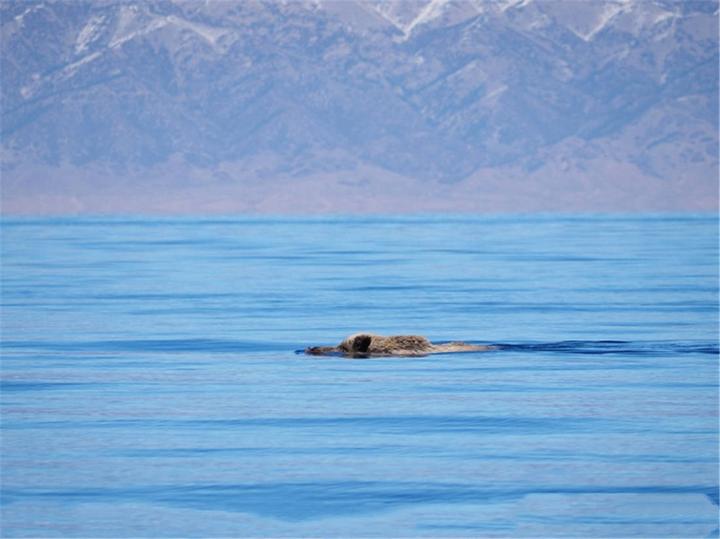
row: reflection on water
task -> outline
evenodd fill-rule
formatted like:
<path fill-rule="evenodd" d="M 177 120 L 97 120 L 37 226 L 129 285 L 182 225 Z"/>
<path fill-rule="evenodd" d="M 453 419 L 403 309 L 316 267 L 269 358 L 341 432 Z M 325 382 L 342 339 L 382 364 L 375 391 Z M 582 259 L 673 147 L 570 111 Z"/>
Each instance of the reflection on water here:
<path fill-rule="evenodd" d="M 717 224 L 712 217 L 653 216 L 649 217 L 429 217 L 425 218 L 12 220 L 2 223 L 2 536 L 434 536 L 708 537 L 718 535 Z M 462 340 L 499 345 L 494 352 L 372 359 L 318 358 L 295 353 L 309 345 L 332 344 L 360 329 L 388 334 L 421 333 L 436 341 Z"/>

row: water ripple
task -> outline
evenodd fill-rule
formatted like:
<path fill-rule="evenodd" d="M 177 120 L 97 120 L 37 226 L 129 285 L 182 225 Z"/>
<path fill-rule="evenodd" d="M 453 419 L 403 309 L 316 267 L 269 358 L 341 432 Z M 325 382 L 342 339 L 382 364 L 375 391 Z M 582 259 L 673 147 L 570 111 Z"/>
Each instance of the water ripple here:
<path fill-rule="evenodd" d="M 242 512 L 286 520 L 309 520 L 333 516 L 383 512 L 408 506 L 438 504 L 483 504 L 501 501 L 517 501 L 531 495 L 603 495 L 646 494 L 673 495 L 698 494 L 706 497 L 708 501 L 716 505 L 718 487 L 714 485 L 697 485 L 675 486 L 649 484 L 629 486 L 606 484 L 569 486 L 565 485 L 519 488 L 515 486 L 371 481 L 320 481 L 235 484 L 198 484 L 190 486 L 165 485 L 130 488 L 95 488 L 60 490 L 40 489 L 7 489 L 3 494 L 3 504 L 9 504 L 26 499 L 47 500 L 60 499 L 77 503 L 126 503 L 135 502 L 167 504 L 189 509 Z"/>

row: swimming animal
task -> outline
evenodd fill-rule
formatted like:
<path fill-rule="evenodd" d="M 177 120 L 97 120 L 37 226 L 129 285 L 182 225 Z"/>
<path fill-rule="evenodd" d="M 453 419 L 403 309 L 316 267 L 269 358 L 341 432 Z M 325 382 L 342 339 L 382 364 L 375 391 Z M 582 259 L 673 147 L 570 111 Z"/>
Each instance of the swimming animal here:
<path fill-rule="evenodd" d="M 340 355 L 348 357 L 419 356 L 440 353 L 479 351 L 489 351 L 495 349 L 493 346 L 468 344 L 463 342 L 454 342 L 433 344 L 426 337 L 414 335 L 384 336 L 367 333 L 356 333 L 346 338 L 338 346 L 319 346 L 306 348 L 305 353 L 309 355 Z"/>

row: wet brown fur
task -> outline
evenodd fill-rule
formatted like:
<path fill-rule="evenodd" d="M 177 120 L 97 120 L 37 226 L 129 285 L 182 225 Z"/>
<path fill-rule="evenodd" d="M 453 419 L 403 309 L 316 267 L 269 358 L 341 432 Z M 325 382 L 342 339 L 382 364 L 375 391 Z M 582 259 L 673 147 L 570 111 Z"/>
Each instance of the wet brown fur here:
<path fill-rule="evenodd" d="M 420 356 L 437 353 L 443 353 L 492 350 L 493 346 L 467 344 L 463 342 L 457 342 L 434 344 L 424 337 L 412 335 L 390 336 L 383 336 L 366 333 L 357 333 L 346 338 L 337 346 L 308 347 L 304 352 L 308 355 L 342 355 L 348 357 L 395 356 Z"/>

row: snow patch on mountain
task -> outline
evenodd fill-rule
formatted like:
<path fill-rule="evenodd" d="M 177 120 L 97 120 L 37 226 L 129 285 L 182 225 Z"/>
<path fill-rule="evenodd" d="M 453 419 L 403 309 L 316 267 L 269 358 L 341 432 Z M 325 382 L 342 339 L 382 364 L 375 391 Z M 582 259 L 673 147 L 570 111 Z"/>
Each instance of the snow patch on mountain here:
<path fill-rule="evenodd" d="M 214 47 L 217 47 L 219 40 L 232 32 L 230 29 L 210 26 L 193 22 L 171 15 L 166 18 L 167 23 L 189 30 L 195 33 L 205 40 Z"/>
<path fill-rule="evenodd" d="M 403 33 L 403 41 L 410 38 L 414 30 L 417 26 L 425 24 L 441 16 L 450 0 L 429 0 L 424 3 L 418 2 L 377 2 L 372 4 L 373 10 Z"/>
<path fill-rule="evenodd" d="M 595 16 L 583 21 L 578 24 L 571 24 L 567 26 L 572 32 L 586 42 L 589 42 L 600 32 L 619 14 L 628 9 L 628 4 L 624 3 L 615 4 L 611 3 L 596 5 Z"/>
<path fill-rule="evenodd" d="M 153 20 L 146 26 L 138 30 L 129 33 L 115 39 L 110 42 L 109 47 L 113 49 L 121 46 L 125 43 L 137 37 L 146 35 L 168 25 L 169 21 L 165 18 L 158 18 Z"/>
<path fill-rule="evenodd" d="M 220 40 L 225 36 L 233 33 L 232 29 L 211 26 L 186 20 L 175 15 L 163 16 L 138 17 L 138 10 L 127 8 L 123 12 L 120 18 L 116 35 L 110 42 L 108 46 L 113 49 L 121 46 L 128 41 L 144 36 L 161 29 L 171 26 L 191 31 L 210 44 L 213 48 L 217 48 Z M 138 19 L 146 19 L 138 24 Z M 122 32 L 127 29 L 133 29 L 128 32 Z"/>
<path fill-rule="evenodd" d="M 400 17 L 395 14 L 393 10 L 393 4 L 389 3 L 378 3 L 370 6 L 371 9 L 380 16 L 380 17 L 405 34 L 405 24 Z"/>
<path fill-rule="evenodd" d="M 92 16 L 87 23 L 79 33 L 75 43 L 75 53 L 78 54 L 82 53 L 88 46 L 91 43 L 99 36 L 106 18 L 104 15 L 98 15 L 96 16 Z"/>
<path fill-rule="evenodd" d="M 499 97 L 508 90 L 509 86 L 505 84 L 501 84 L 489 91 L 483 98 L 483 103 L 488 104 Z"/>
<path fill-rule="evenodd" d="M 65 66 L 61 69 L 48 76 L 42 76 L 38 73 L 31 75 L 31 82 L 21 87 L 19 91 L 20 96 L 24 99 L 29 99 L 38 94 L 39 89 L 47 83 L 58 82 L 69 79 L 75 75 L 82 66 L 91 62 L 101 57 L 103 52 L 95 52 L 85 56 L 79 60 L 71 63 Z"/>
<path fill-rule="evenodd" d="M 448 2 L 448 0 L 431 0 L 420 12 L 416 18 L 404 29 L 406 39 L 410 37 L 414 28 L 421 24 L 425 24 L 434 19 L 442 15 L 444 9 Z"/>
<path fill-rule="evenodd" d="M 70 64 L 63 68 L 62 75 L 69 78 L 82 66 L 86 64 L 95 60 L 101 56 L 101 52 L 95 52 L 88 55 L 75 62 Z"/>
<path fill-rule="evenodd" d="M 41 3 L 30 7 L 25 10 L 20 14 L 14 17 L 14 21 L 20 26 L 22 26 L 24 22 L 25 17 L 28 15 L 45 7 L 45 5 Z"/>
<path fill-rule="evenodd" d="M 500 11 L 502 13 L 506 12 L 509 9 L 513 9 L 525 7 L 527 5 L 532 1 L 530 0 L 499 0 L 497 4 Z"/>

